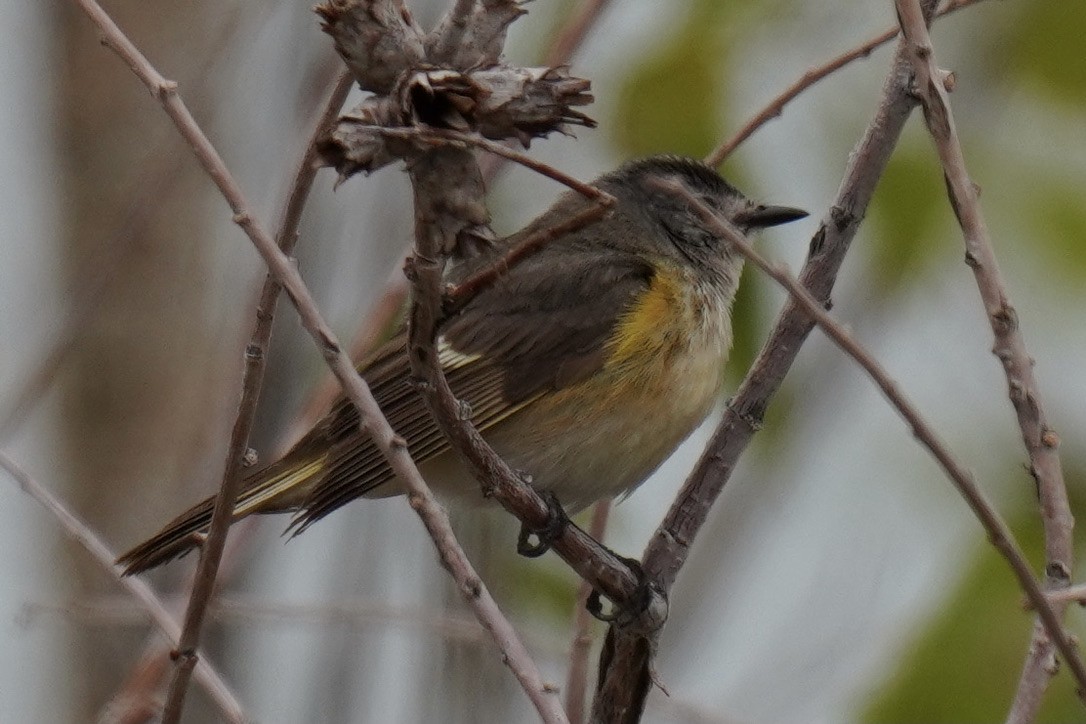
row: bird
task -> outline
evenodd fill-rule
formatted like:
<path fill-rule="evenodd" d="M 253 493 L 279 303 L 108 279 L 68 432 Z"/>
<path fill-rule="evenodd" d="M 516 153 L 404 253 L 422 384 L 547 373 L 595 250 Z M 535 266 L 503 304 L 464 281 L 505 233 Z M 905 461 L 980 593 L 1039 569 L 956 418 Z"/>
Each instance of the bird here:
<path fill-rule="evenodd" d="M 631 160 L 593 182 L 616 199 L 609 216 L 559 236 L 508 268 L 440 325 L 437 350 L 448 383 L 485 439 L 503 459 L 572 514 L 598 500 L 628 494 L 641 484 L 708 415 L 722 392 L 725 366 L 732 341 L 731 312 L 744 258 L 708 227 L 692 204 L 659 188 L 659 181 L 673 180 L 744 234 L 807 216 L 801 209 L 755 203 L 701 161 L 671 154 Z M 258 513 L 294 513 L 289 530 L 296 535 L 350 501 L 402 494 L 405 490 L 372 440 L 360 429 L 358 410 L 342 396 L 324 417 L 281 458 L 247 475 L 233 511 L 233 521 Z M 437 495 L 453 501 L 482 501 L 479 485 L 451 449 L 413 383 L 404 329 L 357 366 L 382 410 Z M 210 523 L 215 498 L 209 497 L 176 517 L 152 537 L 118 557 L 126 576 L 151 569 L 197 548 Z M 522 240 L 573 216 L 594 202 L 569 191 L 531 223 L 484 252 L 452 264 L 446 280 L 453 285 L 494 264 Z"/>

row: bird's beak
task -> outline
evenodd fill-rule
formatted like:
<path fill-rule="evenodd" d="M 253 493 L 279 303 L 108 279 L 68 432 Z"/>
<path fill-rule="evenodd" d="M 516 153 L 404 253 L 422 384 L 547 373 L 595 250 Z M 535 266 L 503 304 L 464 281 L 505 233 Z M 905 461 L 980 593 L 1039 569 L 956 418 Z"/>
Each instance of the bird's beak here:
<path fill-rule="evenodd" d="M 738 225 L 749 229 L 775 226 L 791 222 L 805 217 L 809 215 L 806 211 L 791 207 L 759 205 L 739 213 L 734 220 Z"/>

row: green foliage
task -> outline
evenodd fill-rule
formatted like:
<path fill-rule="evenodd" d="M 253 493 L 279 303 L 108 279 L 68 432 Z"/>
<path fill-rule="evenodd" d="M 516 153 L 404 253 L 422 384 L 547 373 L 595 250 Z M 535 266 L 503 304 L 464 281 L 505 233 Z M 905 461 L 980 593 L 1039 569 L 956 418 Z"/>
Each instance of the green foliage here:
<path fill-rule="evenodd" d="M 875 288 L 886 294 L 903 289 L 940 254 L 961 247 L 956 238 L 956 246 L 948 247 L 939 229 L 950 229 L 954 223 L 937 157 L 930 145 L 908 144 L 903 142 L 897 149 L 878 186 L 867 217 L 872 255 L 870 277 Z"/>
<path fill-rule="evenodd" d="M 763 342 L 766 330 L 758 324 L 766 280 L 762 274 L 748 264 L 744 268 L 732 312 L 733 342 L 727 366 L 727 374 L 730 387 L 734 387 L 745 375 Z"/>
<path fill-rule="evenodd" d="M 697 157 L 705 155 L 716 143 L 721 131 L 719 109 L 725 96 L 731 58 L 729 36 L 739 31 L 743 7 L 717 0 L 696 1 L 680 29 L 630 71 L 617 103 L 615 115 L 607 124 L 613 129 L 615 142 L 625 155 L 637 156 L 663 152 L 679 153 Z"/>
<path fill-rule="evenodd" d="M 625 154 L 637 156 L 663 152 L 678 153 L 698 157 L 712 147 L 718 128 L 716 116 L 721 91 L 716 74 L 716 59 L 704 49 L 708 43 L 708 31 L 692 29 L 675 37 L 663 52 L 632 71 L 620 95 L 616 115 L 611 121 L 615 141 Z"/>
<path fill-rule="evenodd" d="M 1084 39 L 1086 35 L 1086 2 L 1047 2 L 1043 3 L 1025 3 L 1017 20 L 1006 28 L 1007 36 L 1004 41 L 995 40 L 985 44 L 1000 56 L 994 65 L 1005 68 L 1013 78 L 1026 82 L 1055 103 L 1080 107 L 1086 104 L 1086 64 L 1083 60 Z"/>
<path fill-rule="evenodd" d="M 1032 629 L 1033 616 L 1022 610 L 1023 595 L 1005 561 L 991 545 L 978 545 L 978 551 L 957 589 L 940 605 L 926 630 L 920 636 L 911 653 L 904 654 L 895 673 L 873 699 L 861 719 L 866 722 L 992 722 L 1004 720 L 1017 685 Z M 1070 677 L 1065 672 L 1056 677 L 1047 692 L 1038 722 L 1081 722 L 1083 714 Z M 1011 524 L 1019 541 L 1037 570 L 1041 569 L 1043 537 L 1035 503 L 1029 503 Z"/>
<path fill-rule="evenodd" d="M 1023 245 L 1037 254 L 1056 278 L 1079 286 L 1086 275 L 1086 206 L 1081 195 L 1082 185 L 1039 173 L 1028 183 L 1023 185 L 1025 192 L 1021 211 L 1028 221 L 1025 227 L 1035 232 L 1022 241 Z"/>

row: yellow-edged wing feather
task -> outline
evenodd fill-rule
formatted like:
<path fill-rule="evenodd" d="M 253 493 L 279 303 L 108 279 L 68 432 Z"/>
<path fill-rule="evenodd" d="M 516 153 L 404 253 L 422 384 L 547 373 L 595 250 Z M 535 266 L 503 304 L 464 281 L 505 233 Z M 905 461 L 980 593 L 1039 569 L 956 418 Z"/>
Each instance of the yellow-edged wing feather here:
<path fill-rule="evenodd" d="M 481 293 L 444 327 L 439 356 L 454 394 L 471 408 L 473 423 L 484 433 L 542 396 L 576 385 L 596 373 L 605 364 L 617 323 L 649 287 L 654 271 L 644 259 L 602 246 L 601 241 L 574 235 L 551 242 L 556 254 L 541 254 L 523 261 Z M 381 487 L 393 479 L 393 472 L 370 438 L 360 430 L 357 409 L 344 399 L 280 460 L 248 476 L 235 508 L 235 520 L 256 513 L 297 512 L 291 527 L 297 532 L 359 496 L 381 496 Z M 358 367 L 394 430 L 405 439 L 415 462 L 422 463 L 449 450 L 447 443 L 413 384 L 405 351 L 406 337 L 401 334 Z M 152 538 L 124 554 L 118 561 L 129 574 L 145 570 L 184 554 L 200 543 L 197 534 L 207 530 L 214 500 L 209 498 L 177 517 Z M 464 265 L 462 273 L 471 273 L 471 265 Z"/>

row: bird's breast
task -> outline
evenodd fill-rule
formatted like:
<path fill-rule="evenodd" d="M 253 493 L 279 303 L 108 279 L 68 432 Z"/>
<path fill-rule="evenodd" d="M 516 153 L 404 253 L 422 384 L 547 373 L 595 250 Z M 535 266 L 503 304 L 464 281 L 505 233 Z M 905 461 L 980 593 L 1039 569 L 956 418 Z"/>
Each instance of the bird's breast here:
<path fill-rule="evenodd" d="M 495 448 L 514 466 L 530 474 L 536 487 L 553 491 L 567 508 L 575 510 L 597 500 L 631 490 L 646 479 L 710 412 L 721 387 L 724 365 L 731 341 L 730 292 L 715 285 L 701 283 L 692 273 L 666 268 L 655 274 L 648 290 L 621 316 L 608 343 L 609 353 L 604 368 L 585 381 L 540 398 L 488 435 Z"/>

